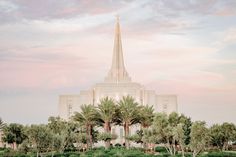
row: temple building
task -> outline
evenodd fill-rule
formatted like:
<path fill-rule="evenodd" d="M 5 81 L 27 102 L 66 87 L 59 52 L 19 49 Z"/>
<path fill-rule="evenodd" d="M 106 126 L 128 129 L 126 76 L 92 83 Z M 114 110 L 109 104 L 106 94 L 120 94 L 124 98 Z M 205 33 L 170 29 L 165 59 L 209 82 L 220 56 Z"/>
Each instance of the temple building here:
<path fill-rule="evenodd" d="M 152 90 L 148 90 L 142 85 L 138 83 L 132 81 L 125 67 L 122 46 L 119 19 L 117 19 L 115 27 L 115 35 L 113 53 L 112 62 L 111 67 L 104 81 L 96 84 L 87 90 L 80 91 L 80 93 L 71 95 L 67 94 L 59 96 L 59 116 L 64 119 L 67 120 L 72 116 L 75 111 L 80 111 L 80 106 L 83 104 L 92 104 L 96 106 L 100 101 L 101 98 L 108 97 L 112 98 L 118 102 L 123 96 L 129 95 L 133 97 L 139 104 L 144 105 L 152 105 L 156 113 L 157 112 L 163 112 L 168 114 L 172 112 L 177 112 L 178 107 L 177 102 L 177 96 L 170 94 L 161 95 L 157 94 Z M 123 137 L 123 127 L 113 126 L 112 131 L 118 135 L 116 142 L 122 143 Z"/>

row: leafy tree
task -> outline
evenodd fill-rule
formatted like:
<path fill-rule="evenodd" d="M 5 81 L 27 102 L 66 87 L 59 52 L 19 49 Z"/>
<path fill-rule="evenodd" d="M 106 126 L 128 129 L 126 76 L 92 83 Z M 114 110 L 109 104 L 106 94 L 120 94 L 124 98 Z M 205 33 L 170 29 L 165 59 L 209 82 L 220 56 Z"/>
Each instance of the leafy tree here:
<path fill-rule="evenodd" d="M 75 142 L 76 130 L 78 126 L 75 123 L 71 122 L 66 122 L 59 117 L 49 117 L 48 124 L 48 128 L 52 131 L 53 135 L 53 145 L 52 149 L 54 149 L 57 151 L 62 152 L 66 149 L 73 149 L 73 142 Z"/>
<path fill-rule="evenodd" d="M 168 152 L 172 155 L 175 153 L 175 149 L 174 151 L 172 144 L 174 142 L 175 144 L 175 141 L 173 141 L 173 129 L 170 125 L 168 120 L 169 120 L 167 115 L 163 113 L 157 113 L 154 118 L 153 125 L 152 124 L 153 133 L 155 133 L 156 138 L 159 143 L 163 143 Z M 170 119 L 173 120 L 175 116 L 173 115 L 174 116 Z M 171 123 L 174 124 L 174 121 Z"/>
<path fill-rule="evenodd" d="M 98 104 L 98 108 L 99 120 L 103 125 L 105 133 L 103 134 L 105 135 L 109 135 L 109 137 L 112 137 L 111 132 L 111 124 L 115 122 L 117 113 L 117 106 L 115 104 L 114 100 L 110 98 L 106 97 L 106 98 L 100 100 L 100 104 Z M 110 144 L 110 140 L 113 138 L 105 138 L 105 147 L 106 149 L 109 148 Z"/>
<path fill-rule="evenodd" d="M 185 115 L 181 114 L 179 118 L 179 122 L 183 124 L 183 128 L 185 137 L 185 144 L 186 146 L 189 145 L 190 141 L 190 134 L 191 130 L 192 122 L 190 117 L 186 117 Z"/>
<path fill-rule="evenodd" d="M 28 140 L 28 136 L 20 145 L 18 149 L 19 149 L 20 152 L 24 152 L 26 154 L 28 152 L 32 151 L 29 139 Z"/>
<path fill-rule="evenodd" d="M 6 125 L 6 127 L 4 127 L 3 132 L 3 141 L 8 143 L 11 144 L 13 149 L 14 149 L 18 148 L 18 145 L 22 143 L 26 138 L 27 137 L 24 133 L 23 129 L 24 129 L 23 125 L 14 123 L 10 123 L 12 124 Z M 15 147 L 16 144 L 16 148 Z"/>
<path fill-rule="evenodd" d="M 171 127 L 176 127 L 179 123 L 179 117 L 178 113 L 174 112 L 172 112 L 172 113 L 168 115 L 168 122 Z"/>
<path fill-rule="evenodd" d="M 130 126 L 136 123 L 138 123 L 139 113 L 139 108 L 138 103 L 136 103 L 134 99 L 130 96 L 125 96 L 118 102 L 120 115 L 120 121 L 121 121 L 124 128 L 125 134 L 125 145 L 128 150 L 129 148 L 129 140 L 127 138 L 129 135 L 129 130 Z"/>
<path fill-rule="evenodd" d="M 177 141 L 181 149 L 182 157 L 184 157 L 185 142 L 186 137 L 184 133 L 185 133 L 183 127 L 184 125 L 181 123 L 180 123 L 174 128 L 173 133 L 173 134 L 175 141 Z"/>
<path fill-rule="evenodd" d="M 223 144 L 224 142 L 223 146 L 223 150 L 228 150 L 229 142 L 231 142 L 236 141 L 236 127 L 233 123 L 229 123 L 225 122 L 226 123 L 223 123 L 221 127 L 222 127 L 222 132 L 224 136 L 223 137 Z"/>
<path fill-rule="evenodd" d="M 175 138 L 173 137 L 177 134 L 173 131 L 177 130 L 177 127 L 179 123 L 179 117 L 178 113 L 174 112 L 173 111 L 170 115 L 169 113 L 168 120 L 168 126 L 169 130 L 168 128 L 169 134 L 168 132 L 169 140 L 168 138 L 167 143 L 171 142 L 170 143 L 170 145 L 168 144 L 168 147 L 171 153 L 173 153 L 174 156 L 176 152 L 176 142 L 178 142 L 177 139 L 180 140 L 180 135 L 179 138 Z"/>
<path fill-rule="evenodd" d="M 83 127 L 85 127 L 87 138 L 87 144 L 88 148 L 91 148 L 93 143 L 92 133 L 92 129 L 94 125 L 95 125 L 97 121 L 96 121 L 98 116 L 98 112 L 96 110 L 94 106 L 90 105 L 82 105 L 81 108 L 81 112 L 76 112 L 74 116 L 73 115 L 73 120 L 80 123 Z"/>
<path fill-rule="evenodd" d="M 157 143 L 163 143 L 166 149 L 171 155 L 175 155 L 176 151 L 176 145 L 178 142 L 180 146 L 181 145 L 182 152 L 184 152 L 184 143 L 186 136 L 185 138 L 184 132 L 183 125 L 184 124 L 180 123 L 180 116 L 176 113 L 174 112 L 169 115 L 168 115 L 164 113 L 157 113 L 154 118 L 152 126 L 150 127 L 149 131 L 145 131 L 144 134 L 145 138 L 150 138 L 147 136 L 151 135 L 151 137 L 155 137 Z"/>
<path fill-rule="evenodd" d="M 146 128 L 142 130 L 144 131 L 143 132 L 142 141 L 146 143 L 151 146 L 151 149 L 154 150 L 154 144 L 158 142 L 158 138 L 157 135 L 158 135 L 155 129 L 151 128 Z"/>
<path fill-rule="evenodd" d="M 225 136 L 223 130 L 222 125 L 216 124 L 214 124 L 211 128 L 210 126 L 210 131 L 209 129 L 210 133 L 211 140 L 210 142 L 212 146 L 217 146 L 218 149 L 223 149 Z"/>
<path fill-rule="evenodd" d="M 37 157 L 38 157 L 39 153 L 47 151 L 51 148 L 52 148 L 53 142 L 53 134 L 51 130 L 45 125 L 31 125 L 28 130 L 28 134 L 29 140 L 34 148 L 36 149 L 37 153 Z"/>
<path fill-rule="evenodd" d="M 61 134 L 61 131 L 64 130 L 67 123 L 68 122 L 63 121 L 60 117 L 52 117 L 52 116 L 48 118 L 48 125 L 49 129 L 51 129 L 54 134 Z"/>
<path fill-rule="evenodd" d="M 191 139 L 190 143 L 190 147 L 193 153 L 192 152 L 193 157 L 194 157 L 198 154 L 205 149 L 210 139 L 209 135 L 209 131 L 206 126 L 206 123 L 202 121 L 197 121 L 193 123 L 191 129 L 190 137 Z"/>
<path fill-rule="evenodd" d="M 221 125 L 217 124 L 214 124 L 210 129 L 210 133 L 211 141 L 210 141 L 212 146 L 216 146 L 220 149 L 224 151 L 224 150 L 228 150 L 229 143 L 235 141 L 236 139 L 236 126 L 232 123 L 228 123 L 226 122 Z"/>

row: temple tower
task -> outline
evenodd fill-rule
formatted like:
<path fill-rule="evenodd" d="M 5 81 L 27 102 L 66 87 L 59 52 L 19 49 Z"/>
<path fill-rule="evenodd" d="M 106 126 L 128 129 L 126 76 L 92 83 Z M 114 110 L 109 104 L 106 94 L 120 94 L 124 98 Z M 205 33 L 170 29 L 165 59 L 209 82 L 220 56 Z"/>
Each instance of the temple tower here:
<path fill-rule="evenodd" d="M 125 68 L 123 56 L 122 44 L 121 37 L 120 26 L 119 21 L 119 17 L 117 17 L 115 28 L 115 33 L 114 44 L 113 53 L 112 64 L 110 69 L 108 73 L 108 75 L 105 79 L 105 82 L 114 83 L 122 83 L 131 82 L 131 79 L 128 74 Z"/>

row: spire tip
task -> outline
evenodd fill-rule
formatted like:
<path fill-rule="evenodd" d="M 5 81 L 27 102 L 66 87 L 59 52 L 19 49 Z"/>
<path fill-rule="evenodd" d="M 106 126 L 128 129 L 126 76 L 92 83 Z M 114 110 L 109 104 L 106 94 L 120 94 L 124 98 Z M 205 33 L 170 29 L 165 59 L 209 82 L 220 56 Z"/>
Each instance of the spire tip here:
<path fill-rule="evenodd" d="M 120 18 L 118 14 L 116 16 L 116 21 L 119 22 Z"/>

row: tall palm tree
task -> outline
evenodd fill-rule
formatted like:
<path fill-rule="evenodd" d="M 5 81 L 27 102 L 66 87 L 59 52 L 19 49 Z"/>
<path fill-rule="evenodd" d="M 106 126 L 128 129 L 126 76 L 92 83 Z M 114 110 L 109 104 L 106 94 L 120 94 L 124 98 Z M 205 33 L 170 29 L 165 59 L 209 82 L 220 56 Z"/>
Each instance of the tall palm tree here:
<path fill-rule="evenodd" d="M 5 125 L 1 118 L 0 119 L 0 132 L 2 130 Z"/>
<path fill-rule="evenodd" d="M 75 112 L 75 115 L 73 116 L 73 120 L 78 122 L 83 126 L 84 126 L 86 130 L 87 140 L 86 138 L 87 142 L 87 145 L 90 149 L 92 146 L 92 142 L 93 144 L 92 137 L 92 129 L 95 124 L 96 124 L 96 120 L 98 116 L 98 114 L 94 106 L 92 105 L 82 105 L 81 108 L 81 112 Z"/>
<path fill-rule="evenodd" d="M 139 106 L 137 102 L 130 96 L 125 96 L 118 102 L 120 115 L 120 121 L 121 121 L 124 128 L 125 134 L 125 145 L 128 150 L 129 148 L 129 140 L 127 138 L 129 134 L 129 127 L 134 124 L 137 123 L 138 123 L 139 113 L 138 114 L 139 108 Z"/>
<path fill-rule="evenodd" d="M 139 111 L 139 122 L 141 127 L 140 129 L 141 133 L 143 133 L 145 128 L 147 128 L 152 125 L 152 123 L 154 115 L 154 111 L 153 106 L 149 106 L 148 105 L 144 106 L 140 106 Z M 147 140 L 146 142 L 144 139 L 143 144 L 144 149 L 146 149 L 147 145 Z"/>
<path fill-rule="evenodd" d="M 139 115 L 140 113 L 139 118 L 139 122 L 141 126 L 141 130 L 143 128 L 149 128 L 147 127 L 151 126 L 153 119 L 154 115 L 154 111 L 153 106 L 145 105 L 147 106 L 140 106 Z"/>
<path fill-rule="evenodd" d="M 106 97 L 107 98 L 104 98 L 100 100 L 100 104 L 98 104 L 98 107 L 99 119 L 102 123 L 104 128 L 105 133 L 109 133 L 110 135 L 111 131 L 111 124 L 114 123 L 115 119 L 116 119 L 116 115 L 117 107 L 115 104 L 114 100 L 110 98 Z M 108 141 L 105 141 L 105 145 L 107 149 L 110 145 L 110 140 L 106 140 Z"/>

